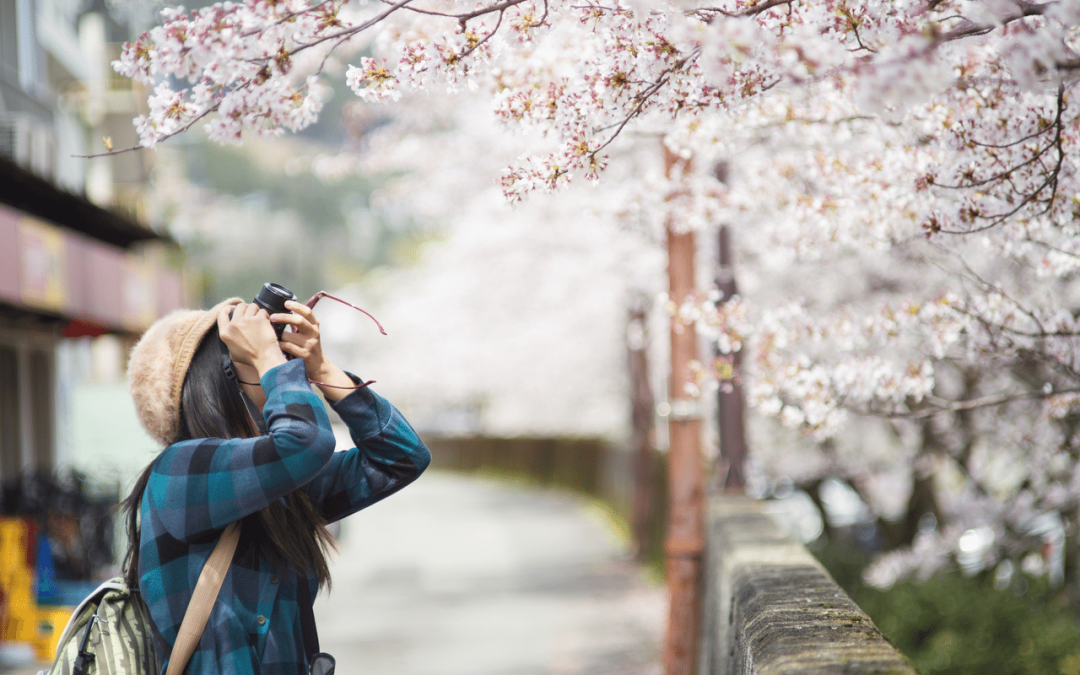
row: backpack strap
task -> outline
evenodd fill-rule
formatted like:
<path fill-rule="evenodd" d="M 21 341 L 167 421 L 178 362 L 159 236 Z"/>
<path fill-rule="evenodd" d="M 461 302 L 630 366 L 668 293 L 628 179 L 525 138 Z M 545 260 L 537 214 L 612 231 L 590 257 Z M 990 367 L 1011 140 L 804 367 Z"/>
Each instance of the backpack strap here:
<path fill-rule="evenodd" d="M 200 639 L 229 567 L 236 549 L 240 532 L 240 524 L 238 520 L 226 527 L 201 572 L 188 607 L 181 624 L 170 658 L 166 675 L 181 675 L 195 650 Z"/>

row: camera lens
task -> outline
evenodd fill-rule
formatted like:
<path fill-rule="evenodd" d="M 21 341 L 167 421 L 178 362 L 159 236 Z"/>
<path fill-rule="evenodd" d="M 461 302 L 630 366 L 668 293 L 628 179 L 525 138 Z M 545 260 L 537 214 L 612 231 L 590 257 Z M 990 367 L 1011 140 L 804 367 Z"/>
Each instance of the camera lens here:
<path fill-rule="evenodd" d="M 287 300 L 296 300 L 296 295 L 283 286 L 274 283 L 266 282 L 255 298 L 253 302 L 270 313 L 288 313 L 289 311 L 284 307 Z"/>
<path fill-rule="evenodd" d="M 284 307 L 287 300 L 296 300 L 295 294 L 286 288 L 278 284 L 266 282 L 252 302 L 270 314 L 281 313 L 292 313 Z M 275 331 L 280 339 L 285 328 L 285 324 L 274 324 Z"/>

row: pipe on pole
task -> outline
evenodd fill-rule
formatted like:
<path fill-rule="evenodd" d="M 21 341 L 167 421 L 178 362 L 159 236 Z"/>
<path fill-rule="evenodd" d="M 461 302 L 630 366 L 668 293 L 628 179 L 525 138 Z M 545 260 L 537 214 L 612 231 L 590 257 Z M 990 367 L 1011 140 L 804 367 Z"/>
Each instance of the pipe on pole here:
<path fill-rule="evenodd" d="M 720 491 L 735 494 L 742 494 L 745 490 L 745 465 L 747 453 L 745 434 L 745 403 L 739 377 L 741 373 L 742 350 L 731 353 L 733 377 L 731 381 L 720 387 L 718 394 L 718 420 L 720 443 L 720 462 L 717 473 L 717 480 Z M 719 262 L 716 284 L 722 295 L 721 300 L 726 301 L 738 293 L 734 271 L 730 227 L 724 224 L 719 230 L 718 252 Z"/>
<path fill-rule="evenodd" d="M 664 653 L 664 675 L 694 675 L 700 629 L 702 552 L 704 547 L 704 472 L 702 446 L 702 418 L 699 401 L 686 392 L 691 379 L 691 363 L 699 358 L 696 330 L 693 323 L 684 323 L 677 314 L 672 317 L 670 328 L 671 351 L 668 476 L 670 506 L 665 547 L 665 563 L 670 606 Z M 695 289 L 695 237 L 692 231 L 680 232 L 670 218 L 666 225 L 668 256 L 669 296 L 676 307 L 681 306 Z M 689 160 L 679 158 L 665 148 L 665 173 L 670 179 L 688 169 Z M 668 199 L 678 197 L 674 192 Z"/>
<path fill-rule="evenodd" d="M 632 442 L 634 481 L 634 495 L 631 519 L 636 558 L 643 563 L 649 552 L 653 529 L 651 516 L 655 511 L 655 496 L 654 483 L 657 470 L 655 422 L 655 400 L 649 378 L 648 347 L 648 315 L 649 300 L 642 293 L 632 299 L 628 316 L 627 333 L 628 360 L 631 389 L 631 402 Z"/>

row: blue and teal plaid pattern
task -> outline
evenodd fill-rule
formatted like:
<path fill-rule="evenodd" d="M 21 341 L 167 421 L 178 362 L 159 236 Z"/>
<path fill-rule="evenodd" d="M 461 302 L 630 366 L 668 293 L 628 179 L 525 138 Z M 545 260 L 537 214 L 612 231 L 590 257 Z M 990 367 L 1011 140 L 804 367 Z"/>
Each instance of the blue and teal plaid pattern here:
<path fill-rule="evenodd" d="M 269 434 L 253 439 L 197 439 L 166 447 L 157 460 L 141 505 L 140 588 L 153 620 L 155 644 L 162 659 L 162 673 L 201 570 L 224 526 L 258 510 L 298 488 L 304 488 L 328 522 L 338 520 L 380 500 L 415 480 L 431 460 L 427 449 L 397 409 L 368 388 L 355 391 L 331 406 L 347 425 L 356 448 L 338 453 L 326 410 L 307 382 L 302 360 L 296 359 L 268 371 L 260 381 L 268 397 L 263 412 Z M 297 583 L 307 583 L 315 598 L 317 578 L 278 572 L 263 557 L 238 555 L 246 549 L 242 534 L 239 548 L 188 670 L 192 675 L 221 674 L 299 675 L 307 671 L 297 604 Z"/>

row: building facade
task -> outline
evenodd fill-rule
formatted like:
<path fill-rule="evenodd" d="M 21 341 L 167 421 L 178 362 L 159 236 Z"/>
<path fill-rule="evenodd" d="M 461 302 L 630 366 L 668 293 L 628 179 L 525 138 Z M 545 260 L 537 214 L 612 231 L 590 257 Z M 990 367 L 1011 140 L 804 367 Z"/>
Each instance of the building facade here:
<path fill-rule="evenodd" d="M 112 156 L 88 157 L 105 151 L 105 137 L 118 149 L 136 144 L 131 119 L 137 114 L 139 97 L 128 80 L 114 76 L 109 66 L 128 30 L 100 0 L 0 0 L 0 483 L 23 474 L 63 469 L 65 412 L 61 394 L 67 374 L 58 355 L 66 341 L 92 339 L 107 335 L 133 338 L 159 316 L 186 303 L 177 247 L 145 223 L 144 197 L 152 154 L 141 150 Z"/>

